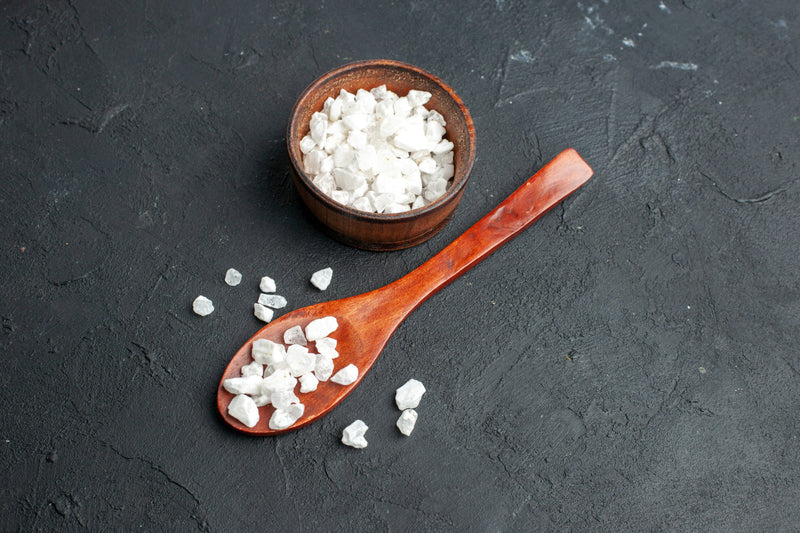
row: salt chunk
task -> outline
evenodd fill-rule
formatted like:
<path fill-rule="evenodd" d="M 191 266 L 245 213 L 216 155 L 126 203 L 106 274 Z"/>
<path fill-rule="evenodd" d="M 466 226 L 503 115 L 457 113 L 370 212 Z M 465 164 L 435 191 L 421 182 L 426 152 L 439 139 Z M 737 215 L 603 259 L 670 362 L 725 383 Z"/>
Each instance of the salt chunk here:
<path fill-rule="evenodd" d="M 438 143 L 431 151 L 435 154 L 441 154 L 453 150 L 454 145 L 450 140 L 444 139 Z"/>
<path fill-rule="evenodd" d="M 326 355 L 333 359 L 338 357 L 339 355 L 336 349 L 337 344 L 337 340 L 329 337 L 316 339 L 315 343 L 316 349 L 319 354 Z"/>
<path fill-rule="evenodd" d="M 300 403 L 301 404 L 292 404 L 286 409 L 276 409 L 269 421 L 269 427 L 273 430 L 281 430 L 286 429 L 295 423 L 302 415 L 304 411 L 304 405 Z"/>
<path fill-rule="evenodd" d="M 340 370 L 335 374 L 331 377 L 331 381 L 338 384 L 343 385 L 349 385 L 356 381 L 358 374 L 358 368 L 353 364 L 349 364 Z"/>
<path fill-rule="evenodd" d="M 418 166 L 420 171 L 428 174 L 432 174 L 438 167 L 436 162 L 432 157 L 428 157 L 420 161 Z"/>
<path fill-rule="evenodd" d="M 411 379 L 396 390 L 395 399 L 398 409 L 403 410 L 417 408 L 422 397 L 426 390 L 423 384 L 417 380 Z"/>
<path fill-rule="evenodd" d="M 300 377 L 299 380 L 301 386 L 299 391 L 302 393 L 306 393 L 314 391 L 318 388 L 319 381 L 313 373 L 307 373 Z"/>
<path fill-rule="evenodd" d="M 361 420 L 356 420 L 344 429 L 341 440 L 343 444 L 359 449 L 366 448 L 368 444 L 365 438 L 365 434 L 369 427 Z"/>
<path fill-rule="evenodd" d="M 405 409 L 402 413 L 398 420 L 396 424 L 401 433 L 408 437 L 412 433 L 418 418 L 418 413 L 413 409 Z"/>
<path fill-rule="evenodd" d="M 241 282 L 242 278 L 242 274 L 235 269 L 231 268 L 226 271 L 225 282 L 230 286 L 237 286 Z"/>
<path fill-rule="evenodd" d="M 271 321 L 274 314 L 273 310 L 259 303 L 254 303 L 254 315 L 259 319 L 267 323 Z"/>
<path fill-rule="evenodd" d="M 390 204 L 384 211 L 384 213 L 389 214 L 394 214 L 406 212 L 410 211 L 409 205 L 405 204 Z"/>
<path fill-rule="evenodd" d="M 410 194 L 414 195 L 414 199 L 411 200 L 412 202 L 421 194 L 422 190 L 422 185 L 421 174 L 418 169 L 417 171 L 409 175 L 405 176 L 404 181 L 406 192 Z"/>
<path fill-rule="evenodd" d="M 332 156 L 326 156 L 320 163 L 320 173 L 325 174 L 330 174 L 335 166 L 334 160 Z"/>
<path fill-rule="evenodd" d="M 406 97 L 409 104 L 413 107 L 425 105 L 429 101 L 432 96 L 430 92 L 424 91 L 415 90 L 411 89 L 408 93 Z"/>
<path fill-rule="evenodd" d="M 271 394 L 261 394 L 256 396 L 251 396 L 254 402 L 257 407 L 262 407 L 271 404 Z"/>
<path fill-rule="evenodd" d="M 235 418 L 241 422 L 246 426 L 252 428 L 259 422 L 259 415 L 258 408 L 253 399 L 248 396 L 243 394 L 239 394 L 232 399 L 229 404 L 227 410 L 229 415 Z"/>
<path fill-rule="evenodd" d="M 292 344 L 287 348 L 286 361 L 291 372 L 294 377 L 299 377 L 314 370 L 316 359 L 314 355 L 309 353 L 308 349 L 306 347 L 296 344 Z"/>
<path fill-rule="evenodd" d="M 391 176 L 386 173 L 379 174 L 375 179 L 372 186 L 372 190 L 380 194 L 386 193 L 397 194 L 401 194 L 405 192 L 405 187 L 404 180 L 399 175 L 398 171 L 396 177 Z"/>
<path fill-rule="evenodd" d="M 258 301 L 259 304 L 275 309 L 279 309 L 284 307 L 287 305 L 287 301 L 285 297 L 279 295 L 269 294 L 260 294 Z"/>
<path fill-rule="evenodd" d="M 318 339 L 324 338 L 334 331 L 338 328 L 338 322 L 336 318 L 332 316 L 322 318 L 313 320 L 306 326 L 305 331 L 306 337 L 308 341 L 315 341 Z"/>
<path fill-rule="evenodd" d="M 287 329 L 284 333 L 284 343 L 288 344 L 306 346 L 307 340 L 304 334 L 301 326 L 297 325 L 291 328 Z"/>
<path fill-rule="evenodd" d="M 388 91 L 385 84 L 371 89 L 370 92 L 377 101 L 383 100 L 386 96 Z"/>
<path fill-rule="evenodd" d="M 210 314 L 214 311 L 214 307 L 212 301 L 204 296 L 200 295 L 193 302 L 192 306 L 193 310 L 197 315 L 202 316 L 206 316 Z"/>
<path fill-rule="evenodd" d="M 329 356 L 324 354 L 316 354 L 314 373 L 319 381 L 328 381 L 333 373 L 334 367 L 333 359 Z"/>
<path fill-rule="evenodd" d="M 317 145 L 322 146 L 326 138 L 328 122 L 328 117 L 326 114 L 317 112 L 312 115 L 310 122 L 310 135 L 311 137 Z"/>
<path fill-rule="evenodd" d="M 418 196 L 414 201 L 411 206 L 411 209 L 418 209 L 425 206 L 425 201 L 423 197 L 422 196 Z"/>
<path fill-rule="evenodd" d="M 360 131 L 365 129 L 369 123 L 369 116 L 365 113 L 354 113 L 342 118 L 342 121 L 346 127 L 350 130 Z"/>
<path fill-rule="evenodd" d="M 312 275 L 310 280 L 311 284 L 320 290 L 326 290 L 331 282 L 333 273 L 332 269 L 330 267 L 319 270 Z"/>
<path fill-rule="evenodd" d="M 346 191 L 351 191 L 358 188 L 366 182 L 365 177 L 361 174 L 342 168 L 334 168 L 332 174 L 338 187 Z"/>
<path fill-rule="evenodd" d="M 402 118 L 408 117 L 410 114 L 412 106 L 410 104 L 407 96 L 398 98 L 394 103 L 394 110 L 395 116 Z"/>
<path fill-rule="evenodd" d="M 276 290 L 276 283 L 271 277 L 265 276 L 261 278 L 259 286 L 261 293 L 274 293 Z"/>
<path fill-rule="evenodd" d="M 430 110 L 427 118 L 428 122 L 436 122 L 443 126 L 447 126 L 446 121 L 442 115 L 438 111 L 434 110 Z"/>
<path fill-rule="evenodd" d="M 341 133 L 329 135 L 326 139 L 322 148 L 329 154 L 333 154 L 338 147 L 344 142 L 345 138 L 344 134 Z"/>
<path fill-rule="evenodd" d="M 281 363 L 285 360 L 286 351 L 285 346 L 267 339 L 258 339 L 253 342 L 251 352 L 253 358 L 257 363 L 275 366 Z"/>
<path fill-rule="evenodd" d="M 232 394 L 260 394 L 262 385 L 264 380 L 261 376 L 252 376 L 230 378 L 225 380 L 223 383 L 223 387 Z"/>
<path fill-rule="evenodd" d="M 370 202 L 368 198 L 362 196 L 362 197 L 356 199 L 352 201 L 350 205 L 355 209 L 362 211 L 371 212 L 375 212 L 371 202 Z"/>
<path fill-rule="evenodd" d="M 292 404 L 299 403 L 299 400 L 294 393 L 290 390 L 279 390 L 271 393 L 271 402 L 273 406 L 277 409 L 286 409 Z"/>
<path fill-rule="evenodd" d="M 317 175 L 312 179 L 312 183 L 319 188 L 322 193 L 330 197 L 336 189 L 336 183 L 332 175 L 328 173 L 322 173 Z"/>
<path fill-rule="evenodd" d="M 447 182 L 443 179 L 436 179 L 438 180 L 431 181 L 424 190 L 423 195 L 426 201 L 432 202 L 438 199 L 443 196 L 446 190 L 447 186 Z"/>
<path fill-rule="evenodd" d="M 303 154 L 307 154 L 316 147 L 316 142 L 312 139 L 310 135 L 306 135 L 300 142 L 299 145 L 300 149 Z"/>
<path fill-rule="evenodd" d="M 392 140 L 394 146 L 408 152 L 414 152 L 422 149 L 427 146 L 427 140 L 425 136 L 411 131 L 399 131 Z"/>
<path fill-rule="evenodd" d="M 339 190 L 334 190 L 330 195 L 333 200 L 343 205 L 349 205 L 351 196 L 350 192 Z"/>
<path fill-rule="evenodd" d="M 357 147 L 356 154 L 356 162 L 359 170 L 366 172 L 373 169 L 377 163 L 377 155 L 375 147 L 372 145 Z"/>
<path fill-rule="evenodd" d="M 320 149 L 314 149 L 303 158 L 303 164 L 305 172 L 315 175 L 320 173 L 321 165 L 322 161 L 327 157 L 327 153 Z"/>
<path fill-rule="evenodd" d="M 277 391 L 286 390 L 292 391 L 297 383 L 297 379 L 291 375 L 291 372 L 287 369 L 277 370 L 267 377 L 263 378 L 260 390 L 259 391 L 260 394 L 272 394 Z"/>
<path fill-rule="evenodd" d="M 394 115 L 388 115 L 380 121 L 379 126 L 379 134 L 383 137 L 388 137 L 394 134 L 403 126 L 404 122 L 402 118 L 397 117 Z"/>
<path fill-rule="evenodd" d="M 372 113 L 377 101 L 374 95 L 370 92 L 363 89 L 359 89 L 356 93 L 356 102 L 368 113 Z"/>
<path fill-rule="evenodd" d="M 337 121 L 341 118 L 342 108 L 342 104 L 343 104 L 342 100 L 337 98 L 331 104 L 327 112 L 330 121 Z"/>
<path fill-rule="evenodd" d="M 256 361 L 255 361 L 243 366 L 241 370 L 241 375 L 244 377 L 253 376 L 257 376 L 262 377 L 263 375 L 264 369 L 262 364 Z"/>
<path fill-rule="evenodd" d="M 426 138 L 431 141 L 434 141 L 438 144 L 446 132 L 445 128 L 440 123 L 432 121 L 428 121 L 426 124 L 425 131 Z"/>
<path fill-rule="evenodd" d="M 347 137 L 348 144 L 355 149 L 359 149 L 366 145 L 368 141 L 366 132 L 361 131 L 350 131 Z"/>

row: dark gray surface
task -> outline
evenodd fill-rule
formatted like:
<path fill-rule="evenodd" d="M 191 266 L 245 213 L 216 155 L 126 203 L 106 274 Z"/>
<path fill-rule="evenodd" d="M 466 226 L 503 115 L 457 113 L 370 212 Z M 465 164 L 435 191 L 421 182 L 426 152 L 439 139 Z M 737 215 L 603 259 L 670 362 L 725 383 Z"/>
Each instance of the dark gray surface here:
<path fill-rule="evenodd" d="M 328 530 L 794 530 L 800 523 L 800 356 L 800 289 L 797 258 L 800 247 L 800 8 L 795 0 L 751 2 L 463 2 L 241 2 L 218 5 L 191 1 L 98 3 L 54 1 L 4 3 L 0 10 L 0 117 L 1 223 L 0 523 L 3 530 L 114 529 L 234 531 L 251 529 Z M 478 134 L 478 161 L 455 220 L 430 242 L 406 251 L 381 254 L 350 249 L 325 237 L 300 204 L 291 184 L 283 134 L 293 100 L 317 75 L 351 60 L 378 57 L 404 60 L 430 71 L 453 86 L 472 111 Z M 595 167 L 595 178 L 558 208 L 411 314 L 358 389 L 324 420 L 279 438 L 247 438 L 228 429 L 216 413 L 214 391 L 229 357 L 260 325 L 251 313 L 259 276 L 272 275 L 292 308 L 373 289 L 406 273 L 458 236 L 558 152 L 572 145 Z M 411 376 L 428 385 L 412 438 L 397 434 L 393 391 Z M 342 428 L 357 417 L 367 421 L 369 448 L 357 452 L 338 443 Z M 326 265 L 335 269 L 332 287 L 322 295 L 307 283 L 310 273 Z M 191 301 L 200 293 L 212 298 L 218 310 L 204 320 L 191 313 Z M 222 280 L 229 266 L 242 271 L 244 283 L 231 289 Z"/>

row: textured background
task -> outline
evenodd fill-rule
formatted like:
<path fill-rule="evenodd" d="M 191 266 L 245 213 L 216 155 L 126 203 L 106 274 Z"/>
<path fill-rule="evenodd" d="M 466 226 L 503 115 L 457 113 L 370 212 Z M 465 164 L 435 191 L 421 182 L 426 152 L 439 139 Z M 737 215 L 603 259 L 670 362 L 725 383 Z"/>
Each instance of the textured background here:
<path fill-rule="evenodd" d="M 653 0 L 326 2 L 72 1 L 4 2 L 0 8 L 0 317 L 0 524 L 3 530 L 101 529 L 190 530 L 302 529 L 523 531 L 533 529 L 795 529 L 800 523 L 800 274 L 800 8 L 795 0 L 747 2 Z M 472 112 L 478 133 L 478 161 L 454 221 L 427 244 L 393 254 L 358 251 L 329 240 L 309 217 L 292 188 L 283 136 L 290 107 L 303 88 L 321 73 L 352 60 L 379 57 L 407 61 L 440 76 L 460 94 Z M 357 390 L 322 421 L 278 438 L 247 438 L 226 427 L 215 410 L 215 386 L 231 354 L 260 327 L 251 310 L 260 276 L 273 275 L 292 308 L 374 289 L 407 273 L 460 234 L 548 160 L 571 145 L 595 168 L 595 178 L 551 213 L 411 314 Z M 414 436 L 404 439 L 394 428 L 393 390 L 411 376 L 428 385 Z M 366 451 L 340 445 L 341 429 L 357 417 L 370 424 Z M 306 280 L 324 265 L 335 269 L 332 287 L 321 295 Z M 206 319 L 191 314 L 191 301 L 200 293 L 212 298 L 218 310 Z M 244 283 L 231 289 L 222 280 L 229 266 L 242 271 Z"/>

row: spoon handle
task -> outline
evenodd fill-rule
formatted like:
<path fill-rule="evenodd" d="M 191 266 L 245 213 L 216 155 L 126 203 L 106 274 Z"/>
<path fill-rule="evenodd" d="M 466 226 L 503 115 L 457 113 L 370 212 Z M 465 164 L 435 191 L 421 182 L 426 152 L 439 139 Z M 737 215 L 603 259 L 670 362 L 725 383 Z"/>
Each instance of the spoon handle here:
<path fill-rule="evenodd" d="M 398 297 L 394 301 L 398 307 L 405 307 L 403 315 L 407 315 L 433 294 L 472 267 L 531 224 L 586 182 L 594 172 L 574 149 L 566 149 L 535 174 L 498 206 L 445 248 L 419 267 L 385 288 Z"/>

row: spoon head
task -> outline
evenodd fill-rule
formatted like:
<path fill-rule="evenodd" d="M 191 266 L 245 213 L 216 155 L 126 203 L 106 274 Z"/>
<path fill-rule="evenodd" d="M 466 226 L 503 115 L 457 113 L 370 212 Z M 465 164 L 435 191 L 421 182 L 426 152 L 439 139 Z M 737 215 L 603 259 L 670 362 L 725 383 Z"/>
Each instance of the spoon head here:
<path fill-rule="evenodd" d="M 370 337 L 363 334 L 364 329 L 358 318 L 359 298 L 354 297 L 343 300 L 322 303 L 297 310 L 277 318 L 260 330 L 239 349 L 229 363 L 218 386 L 217 405 L 222 418 L 232 427 L 247 434 L 264 436 L 279 434 L 297 429 L 316 420 L 331 410 L 347 396 L 359 383 L 376 359 L 394 328 L 381 338 Z M 340 355 L 334 361 L 334 373 L 351 363 L 357 367 L 359 372 L 356 381 L 349 385 L 343 386 L 330 381 L 320 382 L 316 390 L 308 393 L 299 393 L 299 385 L 294 391 L 305 407 L 303 415 L 290 427 L 282 430 L 269 429 L 269 420 L 275 410 L 270 404 L 259 408 L 259 419 L 255 427 L 248 427 L 228 413 L 228 405 L 234 396 L 222 386 L 226 379 L 241 376 L 241 368 L 253 361 L 251 351 L 253 340 L 266 339 L 283 344 L 283 333 L 290 328 L 298 325 L 304 329 L 310 321 L 332 315 L 338 319 L 338 328 L 329 336 L 337 340 L 337 350 Z M 307 346 L 312 352 L 316 352 L 314 342 L 310 341 Z"/>

